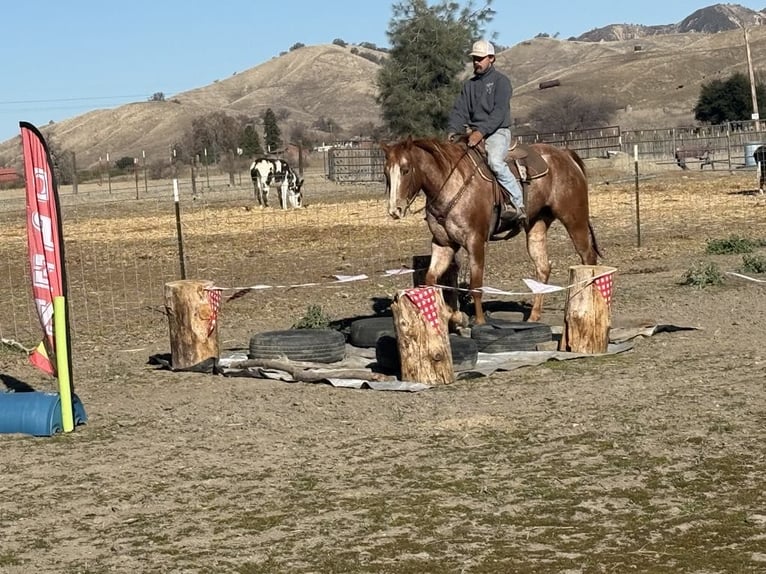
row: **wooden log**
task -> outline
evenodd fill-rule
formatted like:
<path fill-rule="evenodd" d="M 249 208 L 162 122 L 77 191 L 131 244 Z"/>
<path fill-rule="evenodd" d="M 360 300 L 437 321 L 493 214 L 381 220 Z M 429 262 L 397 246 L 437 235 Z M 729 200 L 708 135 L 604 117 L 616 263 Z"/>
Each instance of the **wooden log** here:
<path fill-rule="evenodd" d="M 438 327 L 428 320 L 408 295 L 408 290 L 398 292 L 391 306 L 397 338 L 401 369 L 401 380 L 419 382 L 431 385 L 449 384 L 455 381 L 455 377 L 448 335 L 448 320 L 451 313 L 445 304 L 441 289 L 432 289 L 438 318 Z"/>
<path fill-rule="evenodd" d="M 570 267 L 569 282 L 562 335 L 558 350 L 564 351 L 595 354 L 606 352 L 609 340 L 610 318 L 610 301 L 606 298 L 593 279 L 606 273 L 610 273 L 609 280 L 617 269 L 612 267 L 602 266 L 577 265 Z"/>
<path fill-rule="evenodd" d="M 173 369 L 183 369 L 191 367 L 211 358 L 219 359 L 219 348 L 217 327 L 218 321 L 213 321 L 215 312 L 210 302 L 207 290 L 215 285 L 212 281 L 198 280 L 180 280 L 165 283 L 164 297 L 169 326 L 171 349 L 171 365 Z"/>

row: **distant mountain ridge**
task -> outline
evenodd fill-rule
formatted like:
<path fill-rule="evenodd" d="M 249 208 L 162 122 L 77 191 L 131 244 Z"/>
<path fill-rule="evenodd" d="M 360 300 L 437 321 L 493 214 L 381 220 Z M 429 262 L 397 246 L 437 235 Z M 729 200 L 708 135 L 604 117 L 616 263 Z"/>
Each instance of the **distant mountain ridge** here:
<path fill-rule="evenodd" d="M 759 11 L 755 11 L 737 4 L 717 4 L 699 9 L 676 24 L 652 25 L 614 24 L 592 30 L 572 39 L 579 41 L 593 42 L 635 40 L 650 36 L 670 34 L 700 33 L 709 34 L 727 31 L 766 24 L 766 9 Z"/>

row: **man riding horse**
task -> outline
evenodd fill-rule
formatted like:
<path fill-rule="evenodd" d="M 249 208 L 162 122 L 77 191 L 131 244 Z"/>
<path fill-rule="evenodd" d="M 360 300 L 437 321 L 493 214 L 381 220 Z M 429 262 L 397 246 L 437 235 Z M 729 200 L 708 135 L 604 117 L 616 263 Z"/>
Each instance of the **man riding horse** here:
<path fill-rule="evenodd" d="M 474 75 L 464 82 L 461 92 L 455 103 L 449 119 L 449 141 L 454 141 L 467 127 L 470 131 L 467 141 L 468 147 L 474 147 L 484 140 L 488 164 L 500 185 L 504 188 L 512 203 L 503 205 L 500 217 L 508 223 L 524 224 L 527 217 L 521 188 L 506 162 L 506 158 L 511 142 L 510 126 L 511 122 L 510 101 L 512 94 L 512 86 L 509 78 L 495 68 L 495 50 L 493 45 L 484 39 L 474 43 L 470 55 L 473 61 Z"/>

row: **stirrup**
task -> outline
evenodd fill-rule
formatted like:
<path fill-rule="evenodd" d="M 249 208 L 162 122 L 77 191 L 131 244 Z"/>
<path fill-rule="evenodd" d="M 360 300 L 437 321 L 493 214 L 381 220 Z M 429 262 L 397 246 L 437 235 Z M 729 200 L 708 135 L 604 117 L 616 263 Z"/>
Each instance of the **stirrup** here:
<path fill-rule="evenodd" d="M 522 207 L 518 208 L 511 204 L 506 204 L 501 207 L 500 219 L 506 222 L 513 222 L 527 219 L 526 210 Z"/>

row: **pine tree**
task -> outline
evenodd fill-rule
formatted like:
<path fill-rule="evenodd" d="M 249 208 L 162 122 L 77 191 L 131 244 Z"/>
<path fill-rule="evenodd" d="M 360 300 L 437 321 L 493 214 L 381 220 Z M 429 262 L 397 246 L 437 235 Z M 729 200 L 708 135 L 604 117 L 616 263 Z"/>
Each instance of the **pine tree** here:
<path fill-rule="evenodd" d="M 252 124 L 246 124 L 242 133 L 242 139 L 240 145 L 243 151 L 244 157 L 254 157 L 263 154 L 263 149 L 259 135 Z"/>
<path fill-rule="evenodd" d="M 271 108 L 268 108 L 263 115 L 264 131 L 264 142 L 266 146 L 267 152 L 274 152 L 282 147 L 281 133 L 277 123 L 277 119 L 275 114 Z"/>
<path fill-rule="evenodd" d="M 391 45 L 391 49 L 378 74 L 378 102 L 382 108 L 384 120 L 394 135 L 402 136 L 410 134 L 420 136 L 435 135 L 446 130 L 450 111 L 460 90 L 460 75 L 465 69 L 471 44 L 481 36 L 484 25 L 491 20 L 495 12 L 490 7 L 492 0 L 487 0 L 482 8 L 474 9 L 472 0 L 463 8 L 455 1 L 443 1 L 430 7 L 426 0 L 406 0 L 393 5 L 393 16 L 387 32 Z"/>

